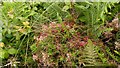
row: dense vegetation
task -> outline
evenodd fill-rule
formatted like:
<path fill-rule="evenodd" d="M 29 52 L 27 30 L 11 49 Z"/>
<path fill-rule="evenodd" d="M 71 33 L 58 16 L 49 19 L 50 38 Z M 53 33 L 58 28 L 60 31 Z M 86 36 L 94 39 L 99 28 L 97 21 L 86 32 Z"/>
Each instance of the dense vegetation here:
<path fill-rule="evenodd" d="M 0 35 L 0 58 L 2 61 L 3 66 L 48 66 L 52 67 L 57 66 L 77 66 L 75 67 L 94 65 L 92 66 L 102 65 L 100 66 L 109 65 L 116 65 L 120 64 L 120 26 L 119 22 L 120 16 L 120 2 L 112 3 L 114 2 L 59 2 L 55 3 L 31 2 L 4 2 L 0 3 L 0 33 L 2 34 L 2 38 Z"/>

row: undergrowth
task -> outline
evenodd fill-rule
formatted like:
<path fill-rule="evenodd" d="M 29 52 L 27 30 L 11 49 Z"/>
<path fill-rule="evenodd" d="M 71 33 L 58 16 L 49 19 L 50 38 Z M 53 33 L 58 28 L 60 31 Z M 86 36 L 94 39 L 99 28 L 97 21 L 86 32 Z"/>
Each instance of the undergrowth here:
<path fill-rule="evenodd" d="M 21 65 L 28 66 L 32 65 L 35 66 L 48 66 L 52 67 L 57 66 L 79 66 L 79 67 L 87 65 L 105 65 L 103 64 L 109 65 L 113 64 L 116 65 L 120 63 L 120 33 L 119 14 L 120 16 L 119 9 L 119 1 L 118 3 L 106 2 L 65 2 L 61 3 L 59 2 L 55 3 L 51 2 L 52 3 L 34 2 L 2 2 L 0 6 L 1 10 L 0 11 L 0 30 L 1 28 L 0 33 L 2 33 L 2 40 L 0 35 L 0 59 L 2 59 L 3 66 L 23 66 Z"/>

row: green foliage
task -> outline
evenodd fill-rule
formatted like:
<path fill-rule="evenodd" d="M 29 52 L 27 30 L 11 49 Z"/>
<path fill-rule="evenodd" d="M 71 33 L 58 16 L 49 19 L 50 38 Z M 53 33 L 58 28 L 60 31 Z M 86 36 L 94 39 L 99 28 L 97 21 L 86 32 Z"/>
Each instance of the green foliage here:
<path fill-rule="evenodd" d="M 30 47 L 30 49 L 31 49 L 33 53 L 37 51 L 37 49 L 36 44 L 32 44 Z"/>
<path fill-rule="evenodd" d="M 99 39 L 97 38 L 100 37 L 101 33 L 105 31 L 100 29 L 102 25 L 103 26 L 105 23 L 105 18 L 106 20 L 105 16 L 105 12 L 106 14 L 108 12 L 107 8 L 109 7 L 110 9 L 111 7 L 113 4 L 114 3 L 110 3 L 104 2 L 105 3 L 100 2 L 96 2 L 92 3 L 88 2 L 82 2 L 84 3 L 79 3 L 75 5 L 76 9 L 76 10 L 81 11 L 81 16 L 79 18 L 80 21 L 85 22 L 85 23 L 87 26 L 87 35 L 88 35 L 95 39 Z"/>
<path fill-rule="evenodd" d="M 110 54 L 110 58 L 111 56 L 113 60 L 114 59 L 116 62 L 120 63 L 120 57 L 119 59 L 120 56 L 114 56 L 116 55 L 112 54 L 109 48 L 110 47 L 106 47 L 106 51 L 109 56 Z M 119 52 L 115 51 L 115 53 L 117 53 L 119 55 Z"/>
<path fill-rule="evenodd" d="M 62 22 L 64 18 L 72 16 L 70 14 L 64 6 L 64 3 L 40 3 L 43 5 L 44 11 L 39 14 L 38 14 L 37 18 L 38 16 L 39 23 L 42 23 L 55 21 L 59 23 L 61 23 Z M 62 6 L 57 6 L 60 5 Z M 68 8 L 69 10 L 69 7 Z"/>
<path fill-rule="evenodd" d="M 18 53 L 17 52 L 17 50 L 13 48 L 12 48 L 8 50 L 8 53 L 13 55 L 14 54 Z"/>
<path fill-rule="evenodd" d="M 5 59 L 6 57 L 7 59 L 9 55 L 7 51 L 7 50 L 0 48 L 0 58 Z"/>
<path fill-rule="evenodd" d="M 114 51 L 115 53 L 120 56 L 120 52 L 119 52 L 115 50 Z"/>
<path fill-rule="evenodd" d="M 113 18 L 118 17 L 120 20 L 120 15 L 119 14 L 120 10 L 119 6 L 120 8 L 120 3 L 119 5 L 120 2 L 116 3 L 115 2 L 114 6 L 110 7 L 113 9 L 108 11 L 110 12 L 106 13 L 107 15 L 106 16 L 107 18 L 106 19 L 107 21 L 111 21 Z M 116 14 L 117 14 L 117 15 L 116 16 Z"/>
<path fill-rule="evenodd" d="M 113 3 L 103 2 L 79 2 L 73 3 L 69 2 L 59 3 L 60 2 L 55 3 L 51 2 L 52 3 L 34 2 L 3 2 L 2 6 L 0 6 L 0 34 L 2 33 L 2 41 L 1 38 L 1 34 L 0 37 L 0 58 L 2 58 L 2 60 L 5 60 L 4 64 L 6 64 L 10 60 L 16 62 L 17 60 L 21 62 L 21 65 L 25 65 L 34 64 L 33 58 L 34 59 L 38 62 L 36 63 L 40 64 L 54 66 L 63 65 L 67 66 L 71 65 L 72 66 L 76 66 L 82 63 L 82 62 L 89 65 L 95 65 L 105 63 L 108 63 L 108 58 L 106 58 L 106 54 L 107 53 L 110 56 L 116 61 L 119 62 L 119 58 L 120 54 L 119 51 L 115 50 L 114 52 L 115 54 L 111 53 L 109 48 L 106 49 L 106 52 L 102 52 L 101 47 L 100 48 L 96 45 L 93 44 L 93 40 L 99 39 L 97 38 L 100 37 L 103 32 L 107 32 L 113 30 L 112 28 L 108 28 L 104 26 L 104 25 L 108 17 L 108 20 L 112 19 L 115 15 L 119 6 L 118 2 L 117 5 Z M 119 40 L 120 31 L 119 33 L 119 30 L 116 34 L 116 40 Z M 110 9 L 114 7 L 113 11 Z M 100 58 L 102 62 L 100 63 Z M 88 37 L 90 38 L 88 41 Z"/>
<path fill-rule="evenodd" d="M 32 33 L 32 21 L 30 20 L 30 16 L 34 16 L 34 14 L 37 14 L 33 11 L 35 10 L 30 7 L 31 4 L 29 3 L 15 2 L 9 3 L 11 2 L 4 2 L 1 8 L 0 13 L 1 13 L 0 20 L 1 20 L 3 24 L 2 29 L 2 42 L 5 44 L 3 48 L 2 49 L 3 54 L 1 55 L 3 55 L 3 59 L 11 59 L 13 57 L 17 60 L 21 58 L 23 59 L 18 61 L 21 61 L 26 60 L 28 55 L 29 57 L 31 54 L 32 53 L 27 50 L 30 50 L 28 46 L 32 44 L 33 44 L 34 39 L 33 38 L 34 33 Z M 4 57 L 7 53 L 8 55 L 8 56 L 4 58 Z M 5 63 L 7 62 L 2 62 Z"/>
<path fill-rule="evenodd" d="M 116 34 L 116 40 L 118 40 L 119 42 L 120 38 L 120 29 Z"/>
<path fill-rule="evenodd" d="M 81 58 L 82 58 L 82 62 L 83 62 L 88 65 L 98 65 L 99 63 L 98 54 L 97 56 L 96 47 L 97 49 L 96 45 L 94 45 L 92 41 L 89 39 L 88 40 L 88 44 L 85 46 L 83 54 Z"/>
<path fill-rule="evenodd" d="M 108 64 L 108 59 L 107 59 L 105 54 L 102 49 L 103 48 L 97 47 L 96 51 L 98 55 L 98 56 L 101 60 L 103 64 Z"/>

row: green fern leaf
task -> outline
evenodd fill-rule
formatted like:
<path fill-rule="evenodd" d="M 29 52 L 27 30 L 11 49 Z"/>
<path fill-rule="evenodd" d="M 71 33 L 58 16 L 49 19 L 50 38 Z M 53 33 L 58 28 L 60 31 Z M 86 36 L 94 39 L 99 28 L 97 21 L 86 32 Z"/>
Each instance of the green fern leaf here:
<path fill-rule="evenodd" d="M 88 42 L 89 43 L 85 46 L 82 58 L 82 62 L 86 63 L 84 64 L 92 65 L 96 65 L 98 62 L 99 61 L 98 56 L 96 52 L 96 47 L 89 38 Z"/>

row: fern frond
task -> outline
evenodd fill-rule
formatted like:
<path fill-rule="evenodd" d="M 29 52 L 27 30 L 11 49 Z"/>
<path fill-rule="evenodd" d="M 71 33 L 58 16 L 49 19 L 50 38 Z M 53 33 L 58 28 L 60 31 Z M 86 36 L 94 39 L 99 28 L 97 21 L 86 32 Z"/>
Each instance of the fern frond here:
<path fill-rule="evenodd" d="M 85 47 L 83 52 L 82 61 L 83 62 L 86 64 L 91 65 L 96 65 L 98 62 L 99 61 L 98 56 L 96 51 L 96 47 L 92 42 L 89 38 L 88 43 Z"/>

